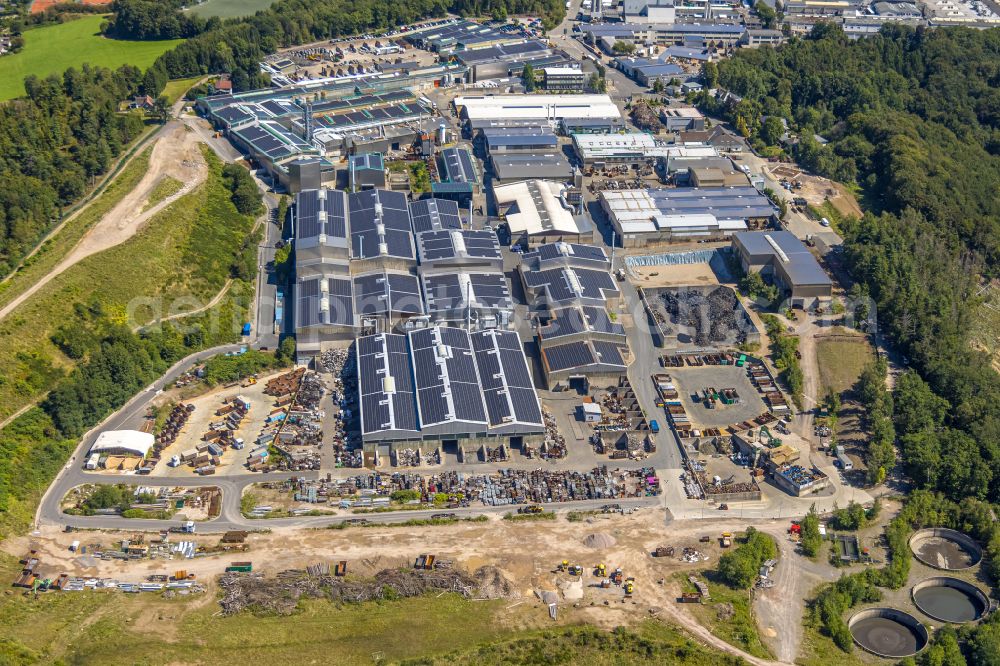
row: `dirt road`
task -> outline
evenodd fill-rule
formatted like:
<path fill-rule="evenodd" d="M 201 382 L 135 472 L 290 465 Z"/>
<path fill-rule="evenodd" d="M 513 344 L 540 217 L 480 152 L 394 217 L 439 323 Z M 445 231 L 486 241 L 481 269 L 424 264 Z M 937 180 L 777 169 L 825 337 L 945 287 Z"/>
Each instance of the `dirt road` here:
<path fill-rule="evenodd" d="M 135 188 L 129 193 L 96 224 L 87 233 L 62 261 L 51 270 L 49 274 L 0 310 L 0 319 L 4 318 L 37 292 L 49 281 L 85 258 L 122 243 L 134 236 L 144 224 L 178 199 L 191 192 L 207 178 L 207 166 L 198 146 L 198 135 L 188 129 L 182 121 L 172 120 L 161 131 L 152 151 L 148 170 Z M 143 210 L 156 186 L 167 175 L 183 183 L 181 189 L 146 211 Z"/>

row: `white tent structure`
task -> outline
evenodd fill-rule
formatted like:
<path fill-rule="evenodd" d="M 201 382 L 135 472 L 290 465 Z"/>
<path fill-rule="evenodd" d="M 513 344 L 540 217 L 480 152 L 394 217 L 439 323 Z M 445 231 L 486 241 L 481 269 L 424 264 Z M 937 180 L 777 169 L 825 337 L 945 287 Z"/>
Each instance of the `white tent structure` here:
<path fill-rule="evenodd" d="M 106 431 L 101 433 L 90 449 L 90 454 L 132 455 L 145 457 L 154 445 L 154 435 L 135 430 L 120 430 L 118 431 Z"/>

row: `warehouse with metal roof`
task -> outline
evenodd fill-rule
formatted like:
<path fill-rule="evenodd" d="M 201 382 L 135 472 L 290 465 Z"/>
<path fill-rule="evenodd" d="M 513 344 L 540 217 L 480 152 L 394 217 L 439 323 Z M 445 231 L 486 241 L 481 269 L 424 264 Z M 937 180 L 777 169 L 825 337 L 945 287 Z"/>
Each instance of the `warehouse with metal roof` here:
<path fill-rule="evenodd" d="M 599 194 L 601 204 L 624 247 L 628 248 L 661 243 L 729 237 L 736 232 L 769 226 L 776 217 L 776 209 L 767 197 L 751 186 L 739 187 L 680 188 L 604 191 Z"/>
<path fill-rule="evenodd" d="M 540 244 L 561 241 L 580 243 L 588 243 L 593 241 L 594 227 L 586 216 L 575 216 L 566 199 L 566 186 L 561 183 L 544 180 L 529 180 L 494 186 L 492 190 L 497 207 L 503 216 L 510 233 L 511 243 L 531 248 Z"/>
<path fill-rule="evenodd" d="M 508 328 L 512 321 L 511 316 L 514 306 L 506 277 L 501 271 L 467 269 L 450 269 L 440 272 L 422 273 L 421 278 L 426 305 L 426 313 L 431 321 L 437 323 L 450 323 L 475 329 Z"/>
<path fill-rule="evenodd" d="M 457 201 L 431 198 L 409 202 L 409 208 L 413 231 L 417 234 L 433 231 L 450 230 L 457 230 L 462 228 L 462 223 Z"/>
<path fill-rule="evenodd" d="M 557 149 L 558 138 L 549 126 L 530 126 L 528 127 L 488 127 L 482 129 L 481 134 L 488 154 L 493 155 L 501 153 L 522 152 L 553 151 Z"/>
<path fill-rule="evenodd" d="M 529 120 L 555 127 L 562 119 L 621 119 L 620 109 L 607 94 L 529 94 L 527 95 L 471 95 L 459 96 L 454 99 L 454 105 L 463 120 L 474 122 L 489 120 Z"/>
<path fill-rule="evenodd" d="M 806 246 L 789 231 L 773 231 L 736 233 L 732 240 L 732 246 L 745 272 L 758 272 L 782 290 L 784 296 L 790 299 L 793 306 L 808 307 L 832 297 L 832 281 Z"/>
<path fill-rule="evenodd" d="M 494 183 L 502 185 L 521 181 L 540 180 L 548 180 L 562 182 L 567 182 L 573 179 L 574 169 L 560 151 L 545 153 L 541 151 L 529 153 L 493 153 L 490 158 Z"/>
<path fill-rule="evenodd" d="M 581 382 L 586 391 L 595 386 L 614 386 L 627 371 L 629 352 L 628 347 L 624 340 L 617 342 L 598 341 L 600 340 L 586 339 L 547 346 L 541 350 L 541 359 L 548 386 L 551 390 L 557 390 L 563 386 L 571 386 L 576 382 Z"/>
<path fill-rule="evenodd" d="M 519 439 L 539 436 L 544 430 L 540 406 L 520 340 L 514 332 L 492 330 L 471 333 L 463 329 L 437 326 L 412 331 L 407 335 L 386 333 L 358 338 L 357 361 L 361 431 L 367 450 L 381 444 L 424 442 L 439 445 L 450 440 L 473 446 L 479 441 L 501 436 Z"/>
<path fill-rule="evenodd" d="M 385 190 L 368 190 L 348 194 L 352 259 L 385 260 L 386 265 L 415 265 L 415 254 L 412 237 L 412 229 L 407 198 L 404 193 Z"/>
<path fill-rule="evenodd" d="M 127 455 L 145 457 L 154 445 L 154 438 L 153 434 L 134 430 L 119 430 L 117 431 L 105 431 L 101 432 L 91 447 L 89 453 L 90 455 L 94 454 Z"/>

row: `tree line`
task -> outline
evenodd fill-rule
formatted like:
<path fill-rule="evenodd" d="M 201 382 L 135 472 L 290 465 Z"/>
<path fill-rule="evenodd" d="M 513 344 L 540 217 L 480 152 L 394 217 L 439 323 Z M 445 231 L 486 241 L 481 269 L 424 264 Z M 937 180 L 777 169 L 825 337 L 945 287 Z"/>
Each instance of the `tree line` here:
<path fill-rule="evenodd" d="M 775 140 L 772 117 L 787 122 L 792 139 L 788 148 L 803 167 L 860 189 L 868 215 L 842 223 L 847 268 L 876 303 L 878 323 L 912 367 L 890 395 L 869 394 L 878 466 L 891 464 L 890 445 L 897 437 L 906 470 L 923 487 L 940 490 L 956 500 L 968 496 L 1000 502 L 1000 381 L 987 356 L 970 345 L 971 328 L 980 306 L 976 295 L 981 281 L 997 278 L 1000 259 L 1000 89 L 1000 32 L 961 28 L 927 29 L 888 24 L 873 38 L 850 41 L 838 27 L 820 23 L 807 38 L 796 38 L 780 48 L 745 49 L 705 73 L 719 85 L 743 98 L 724 111 L 745 124 L 751 137 Z"/>

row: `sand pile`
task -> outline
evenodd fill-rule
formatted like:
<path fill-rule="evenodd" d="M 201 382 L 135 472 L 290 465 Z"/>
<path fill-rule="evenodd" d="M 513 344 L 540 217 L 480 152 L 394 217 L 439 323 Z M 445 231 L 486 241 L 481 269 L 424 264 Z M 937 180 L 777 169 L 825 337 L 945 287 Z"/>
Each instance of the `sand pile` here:
<path fill-rule="evenodd" d="M 616 540 L 608 534 L 604 533 L 594 533 L 589 535 L 583 540 L 583 544 L 589 548 L 602 549 L 610 548 L 616 545 Z"/>

